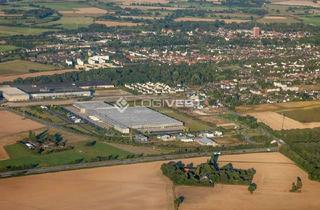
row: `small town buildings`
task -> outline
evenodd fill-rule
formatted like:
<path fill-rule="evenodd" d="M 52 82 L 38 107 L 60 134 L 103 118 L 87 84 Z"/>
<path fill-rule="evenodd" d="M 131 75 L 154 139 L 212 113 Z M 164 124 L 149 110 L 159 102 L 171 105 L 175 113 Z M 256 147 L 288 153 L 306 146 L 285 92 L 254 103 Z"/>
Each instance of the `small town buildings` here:
<path fill-rule="evenodd" d="M 172 141 L 176 139 L 176 137 L 175 136 L 171 136 L 171 135 L 166 134 L 164 135 L 158 135 L 157 138 L 162 140 L 163 141 Z"/>
<path fill-rule="evenodd" d="M 194 140 L 194 138 L 192 136 L 188 135 L 181 135 L 183 134 L 177 136 L 177 140 L 181 141 L 182 142 L 188 143 L 189 142 L 193 142 Z"/>
<path fill-rule="evenodd" d="M 253 30 L 253 38 L 260 38 L 260 37 L 262 33 L 260 27 L 254 27 Z"/>
<path fill-rule="evenodd" d="M 141 134 L 136 134 L 134 140 L 139 143 L 147 143 L 149 141 L 148 137 Z"/>

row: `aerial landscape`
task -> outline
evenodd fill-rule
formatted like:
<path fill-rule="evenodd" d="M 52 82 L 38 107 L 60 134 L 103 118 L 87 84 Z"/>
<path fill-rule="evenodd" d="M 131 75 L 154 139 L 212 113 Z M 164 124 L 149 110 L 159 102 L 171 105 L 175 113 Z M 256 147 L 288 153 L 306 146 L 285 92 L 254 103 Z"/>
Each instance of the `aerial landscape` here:
<path fill-rule="evenodd" d="M 320 84 L 320 1 L 312 0 L 85 0 L 0 0 L 0 210 L 54 210 L 58 209 L 73 210 L 133 210 L 137 209 L 164 210 L 316 210 L 320 209 Z"/>

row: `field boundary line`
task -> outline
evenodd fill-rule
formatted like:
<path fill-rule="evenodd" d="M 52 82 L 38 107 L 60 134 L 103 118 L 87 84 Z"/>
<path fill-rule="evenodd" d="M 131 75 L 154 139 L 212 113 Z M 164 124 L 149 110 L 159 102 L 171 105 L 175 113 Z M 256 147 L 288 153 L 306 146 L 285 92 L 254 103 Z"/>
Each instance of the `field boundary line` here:
<path fill-rule="evenodd" d="M 0 173 L 0 178 L 5 178 L 19 176 L 28 175 L 32 175 L 46 173 L 53 173 L 55 172 L 66 171 L 84 169 L 88 169 L 92 168 L 113 166 L 120 165 L 125 165 L 143 163 L 149 162 L 177 160 L 178 159 L 185 159 L 199 157 L 209 157 L 213 152 L 205 152 L 203 153 L 176 154 L 168 155 L 156 156 L 142 157 L 123 160 L 113 160 L 97 162 L 83 163 L 66 165 L 46 167 L 44 168 L 36 168 L 20 170 L 3 172 Z M 221 151 L 221 155 L 230 155 L 252 153 L 277 152 L 279 151 L 279 147 L 271 147 L 269 148 L 261 148 L 241 149 L 237 150 Z"/>

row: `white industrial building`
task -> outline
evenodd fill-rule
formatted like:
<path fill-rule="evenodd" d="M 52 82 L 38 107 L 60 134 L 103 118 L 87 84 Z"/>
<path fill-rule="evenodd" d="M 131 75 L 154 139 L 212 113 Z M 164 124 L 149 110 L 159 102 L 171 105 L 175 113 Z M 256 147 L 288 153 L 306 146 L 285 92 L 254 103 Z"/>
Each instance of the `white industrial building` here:
<path fill-rule="evenodd" d="M 78 102 L 74 103 L 74 107 L 78 109 L 82 115 L 84 115 L 92 121 L 96 122 L 97 125 L 103 124 L 111 126 L 115 129 L 122 133 L 129 133 L 131 129 L 139 130 L 140 132 L 157 133 L 165 133 L 180 132 L 184 130 L 184 126 L 182 122 L 179 121 L 146 107 L 127 107 L 123 110 L 119 110 L 119 108 L 109 104 L 107 104 L 102 101 L 87 101 L 85 102 Z"/>
<path fill-rule="evenodd" d="M 20 89 L 24 93 L 28 94 L 30 99 L 38 100 L 50 98 L 49 99 L 59 98 L 78 97 L 89 97 L 93 94 L 88 90 L 84 90 L 80 88 L 75 84 L 69 83 L 57 83 L 55 84 L 45 84 L 29 85 L 31 84 L 23 85 L 16 85 L 16 88 Z"/>
<path fill-rule="evenodd" d="M 30 98 L 29 94 L 26 93 L 15 87 L 12 87 L 8 85 L 3 85 L 5 86 L 0 86 L 0 91 L 2 92 L 2 96 L 8 101 L 12 102 L 25 101 L 29 100 Z"/>

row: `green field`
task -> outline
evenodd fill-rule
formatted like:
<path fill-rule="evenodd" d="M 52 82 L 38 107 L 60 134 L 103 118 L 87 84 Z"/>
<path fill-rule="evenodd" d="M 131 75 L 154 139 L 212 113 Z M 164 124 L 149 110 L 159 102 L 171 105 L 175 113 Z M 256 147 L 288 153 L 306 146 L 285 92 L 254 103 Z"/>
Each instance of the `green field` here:
<path fill-rule="evenodd" d="M 59 20 L 43 24 L 40 24 L 41 26 L 50 27 L 54 26 L 61 27 L 65 29 L 77 29 L 82 27 L 86 27 L 90 25 L 94 22 L 94 19 L 91 17 L 83 17 L 79 16 L 73 17 L 64 16 L 59 19 Z"/>
<path fill-rule="evenodd" d="M 186 127 L 190 129 L 190 131 L 198 131 L 211 130 L 212 128 L 204 122 L 200 121 L 201 120 L 194 119 L 186 114 L 178 112 L 178 111 L 168 108 L 161 108 L 157 110 L 166 115 L 176 119 L 180 121 L 184 122 L 185 126 Z"/>
<path fill-rule="evenodd" d="M 288 117 L 298 121 L 301 122 L 305 123 L 314 122 L 320 122 L 320 106 L 319 108 L 305 109 L 298 109 L 296 110 L 283 112 L 284 115 Z"/>
<path fill-rule="evenodd" d="M 0 26 L 0 36 L 4 36 L 21 35 L 37 35 L 46 32 L 51 31 L 55 31 L 54 29 L 40 28 L 24 27 L 20 27 L 4 26 Z"/>
<path fill-rule="evenodd" d="M 72 150 L 65 151 L 47 154 L 37 154 L 32 151 L 28 149 L 23 145 L 19 143 L 7 146 L 5 148 L 11 158 L 7 160 L 0 161 L 0 169 L 6 168 L 8 166 L 18 166 L 30 164 L 38 164 L 43 167 L 48 166 L 60 165 L 76 163 L 75 162 L 80 159 L 89 160 L 98 156 L 102 156 L 117 155 L 121 158 L 125 158 L 132 153 L 130 153 L 111 146 L 106 143 L 102 142 L 98 142 L 93 146 L 85 146 L 86 142 L 80 142 L 75 144 L 75 148 Z"/>
<path fill-rule="evenodd" d="M 71 10 L 75 8 L 79 8 L 87 7 L 91 6 L 89 5 L 85 2 L 56 2 L 51 2 L 45 3 L 47 2 L 36 3 L 38 4 L 36 5 L 40 5 L 49 8 L 57 10 Z"/>
<path fill-rule="evenodd" d="M 13 50 L 17 49 L 17 47 L 12 45 L 0 45 L 0 52 L 4 52 Z"/>
<path fill-rule="evenodd" d="M 306 16 L 302 17 L 302 19 L 304 23 L 313 25 L 320 26 L 320 17 L 318 14 L 317 16 L 315 15 L 313 16 Z"/>
<path fill-rule="evenodd" d="M 12 60 L 14 61 L 9 61 L 0 63 L 0 75 L 12 75 L 28 73 L 31 71 L 47 71 L 57 69 L 55 66 L 37 63 L 28 61 L 20 60 Z"/>

